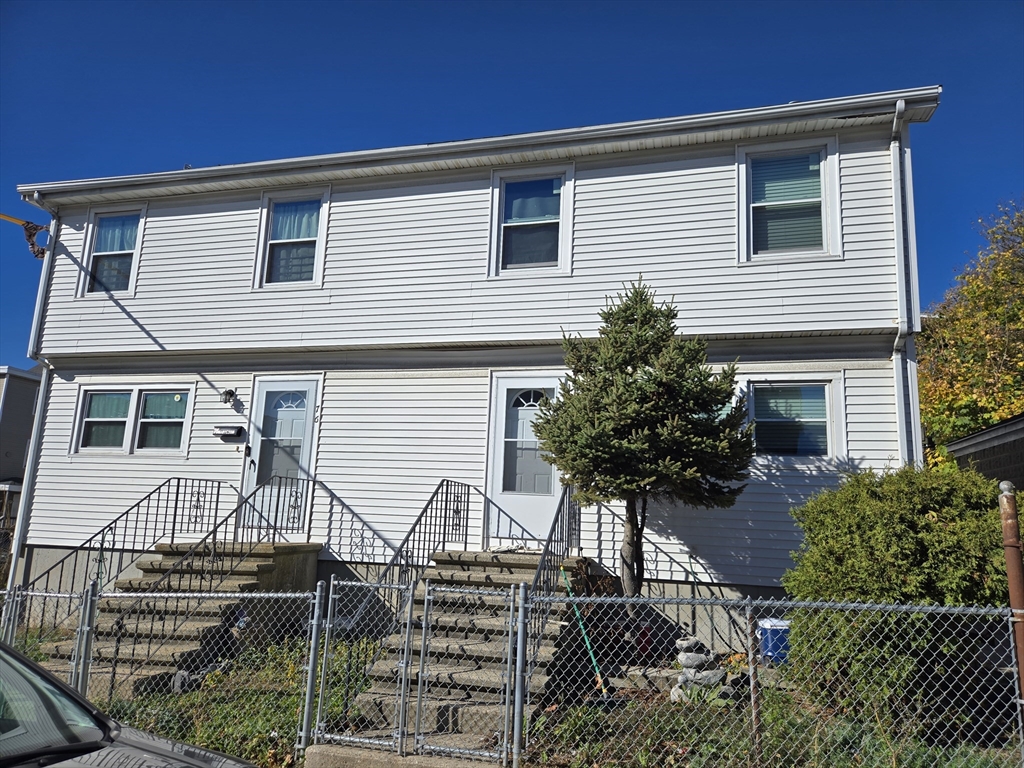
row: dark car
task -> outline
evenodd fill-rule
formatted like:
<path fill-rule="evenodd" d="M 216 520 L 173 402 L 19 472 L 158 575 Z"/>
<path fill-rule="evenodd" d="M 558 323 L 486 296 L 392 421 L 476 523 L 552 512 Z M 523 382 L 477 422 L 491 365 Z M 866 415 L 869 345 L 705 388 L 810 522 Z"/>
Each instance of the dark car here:
<path fill-rule="evenodd" d="M 253 768 L 250 763 L 215 752 L 171 740 L 121 725 L 101 712 L 77 692 L 6 644 L 0 643 L 0 767 L 5 768 L 42 768 L 46 766 L 86 766 L 128 768 Z"/>

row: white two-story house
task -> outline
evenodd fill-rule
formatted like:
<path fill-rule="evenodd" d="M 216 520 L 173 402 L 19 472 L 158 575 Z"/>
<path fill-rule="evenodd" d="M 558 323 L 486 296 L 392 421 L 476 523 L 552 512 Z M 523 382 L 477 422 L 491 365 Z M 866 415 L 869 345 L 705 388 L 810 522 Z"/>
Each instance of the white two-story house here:
<path fill-rule="evenodd" d="M 468 512 L 470 546 L 501 543 L 501 517 L 544 539 L 559 501 L 559 477 L 539 456 L 529 425 L 540 397 L 552 395 L 563 370 L 561 334 L 595 335 L 606 299 L 639 277 L 678 308 L 680 333 L 707 338 L 712 366 L 736 360 L 756 427 L 757 450 L 747 488 L 733 508 L 718 510 L 658 507 L 648 523 L 650 576 L 660 580 L 689 579 L 750 593 L 773 591 L 800 539 L 788 510 L 854 467 L 884 468 L 921 460 L 913 337 L 919 326 L 909 125 L 931 118 L 941 89 L 930 87 L 776 106 L 501 137 L 138 175 L 18 186 L 21 195 L 53 215 L 29 353 L 44 364 L 37 431 L 21 511 L 22 572 L 55 560 L 170 477 L 215 479 L 244 495 L 274 475 L 316 478 L 302 505 L 299 536 L 323 543 L 322 568 L 386 558 L 367 538 L 399 543 L 442 478 L 469 484 L 480 493 Z M 614 569 L 620 527 L 613 509 L 582 511 L 582 553 Z"/>

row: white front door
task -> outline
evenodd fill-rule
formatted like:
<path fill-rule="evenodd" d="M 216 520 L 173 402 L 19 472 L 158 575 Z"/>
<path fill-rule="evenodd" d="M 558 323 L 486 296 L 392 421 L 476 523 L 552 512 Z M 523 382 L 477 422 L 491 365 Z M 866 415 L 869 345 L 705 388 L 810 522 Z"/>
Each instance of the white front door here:
<path fill-rule="evenodd" d="M 251 428 L 251 455 L 246 476 L 246 494 L 272 483 L 253 498 L 253 507 L 245 522 L 251 526 L 261 517 L 263 523 L 271 522 L 282 532 L 300 533 L 305 530 L 310 480 L 313 476 L 311 464 L 314 418 L 316 410 L 319 379 L 286 379 L 264 378 L 256 381 Z"/>
<path fill-rule="evenodd" d="M 491 452 L 489 464 L 488 495 L 491 501 L 538 539 L 545 540 L 550 528 L 561 490 L 556 469 L 543 459 L 532 426 L 537 416 L 539 403 L 544 397 L 553 398 L 558 390 L 558 375 L 495 374 L 492 381 L 491 416 Z M 495 520 L 490 520 L 491 530 L 495 530 Z M 492 517 L 500 513 L 491 511 Z"/>

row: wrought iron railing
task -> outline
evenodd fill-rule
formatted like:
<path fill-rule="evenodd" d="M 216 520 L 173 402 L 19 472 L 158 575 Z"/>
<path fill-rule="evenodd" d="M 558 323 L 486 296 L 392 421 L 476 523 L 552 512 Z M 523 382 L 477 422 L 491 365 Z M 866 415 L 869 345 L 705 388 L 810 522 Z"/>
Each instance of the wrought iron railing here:
<path fill-rule="evenodd" d="M 119 609 L 110 631 L 115 644 L 111 657 L 115 664 L 128 664 L 131 670 L 122 680 L 141 668 L 188 622 L 211 601 L 210 593 L 218 593 L 231 578 L 242 576 L 258 582 L 259 568 L 251 559 L 261 545 L 274 545 L 285 533 L 305 533 L 314 480 L 274 476 L 253 491 L 227 515 L 215 524 L 203 538 L 189 546 L 173 564 L 154 580 L 141 580 L 135 585 L 141 595 Z M 234 584 L 232 591 L 245 591 L 241 585 Z"/>
<path fill-rule="evenodd" d="M 461 546 L 464 551 L 468 546 L 470 495 L 473 489 L 467 484 L 445 479 L 440 482 L 389 562 L 379 576 L 377 584 L 415 584 L 431 561 L 432 555 L 442 546 Z"/>
<path fill-rule="evenodd" d="M 559 591 L 562 581 L 561 569 L 563 563 L 573 550 L 578 550 L 580 546 L 581 506 L 573 497 L 573 486 L 564 486 L 530 590 L 531 595 L 552 595 Z M 530 643 L 528 660 L 530 675 L 534 670 L 549 616 L 551 603 L 545 603 L 531 614 L 529 635 Z"/>
<path fill-rule="evenodd" d="M 205 532 L 219 520 L 222 501 L 222 487 L 228 484 L 217 481 L 172 477 L 153 490 L 137 503 L 108 523 L 74 550 L 23 585 L 23 591 L 43 594 L 66 592 L 75 593 L 92 580 L 96 581 L 101 591 L 106 591 L 148 552 L 160 543 L 173 543 L 183 536 Z M 79 602 L 66 600 L 55 606 L 38 606 L 38 615 L 45 618 L 45 624 L 34 628 L 40 641 L 56 633 L 79 612 Z M 8 610 L 2 620 L 5 625 L 18 620 Z M 223 493 L 224 499 L 237 499 L 236 492 Z"/>
<path fill-rule="evenodd" d="M 484 548 L 488 547 L 496 538 L 516 545 L 537 546 L 543 541 L 531 532 L 485 495 L 480 489 L 473 486 L 472 490 L 482 499 L 484 518 L 486 522 L 486 538 L 484 542 Z"/>
<path fill-rule="evenodd" d="M 171 477 L 68 554 L 25 584 L 25 589 L 37 591 L 55 591 L 80 589 L 83 585 L 96 578 L 102 592 L 137 562 L 138 558 L 159 543 L 173 543 L 183 535 L 205 533 L 220 517 L 222 487 L 228 484 L 218 481 Z M 230 499 L 234 493 L 224 495 Z"/>

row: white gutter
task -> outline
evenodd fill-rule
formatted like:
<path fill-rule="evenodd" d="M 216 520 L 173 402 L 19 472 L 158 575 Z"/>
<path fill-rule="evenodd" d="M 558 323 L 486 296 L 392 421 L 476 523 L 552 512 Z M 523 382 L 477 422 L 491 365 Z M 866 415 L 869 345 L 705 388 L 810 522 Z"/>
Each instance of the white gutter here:
<path fill-rule="evenodd" d="M 42 201 L 37 192 L 31 202 L 51 214 L 50 234 L 47 241 L 29 340 L 28 357 L 41 364 L 43 369 L 41 373 L 24 477 L 13 539 L 11 546 L 11 565 L 6 589 L 12 590 L 17 583 L 19 562 L 24 554 L 27 541 L 36 476 L 41 452 L 43 423 L 48 394 L 54 367 L 39 354 L 42 320 L 48 292 L 54 252 L 57 245 L 61 227 L 59 212 Z M 22 576 L 28 577 L 27 570 Z"/>
<path fill-rule="evenodd" d="M 908 433 L 914 430 L 908 418 L 908 411 L 912 410 L 905 399 L 909 386 L 916 386 L 916 376 L 908 376 L 907 342 L 913 332 L 913 327 L 909 319 L 909 308 L 913 301 L 908 294 L 906 252 L 906 239 L 904 215 L 904 185 L 902 171 L 903 152 L 901 145 L 905 104 L 902 99 L 897 102 L 891 135 L 890 156 L 892 178 L 897 308 L 897 331 L 892 354 L 899 454 L 901 464 L 919 463 L 919 441 L 911 445 L 912 438 Z"/>
<path fill-rule="evenodd" d="M 901 101 L 915 114 L 911 119 L 928 120 L 937 105 L 941 86 L 928 87 L 689 116 L 656 119 L 460 141 L 406 146 L 155 173 L 81 180 L 19 185 L 16 189 L 24 197 L 39 193 L 45 196 L 56 196 L 108 188 L 122 191 L 159 185 L 191 184 L 226 180 L 253 175 L 319 171 L 349 167 L 391 166 L 400 163 L 446 161 L 454 164 L 462 156 L 469 157 L 500 151 L 526 151 L 592 142 L 624 140 L 632 142 L 707 129 L 738 128 L 775 121 L 843 119 L 889 113 L 894 102 Z"/>

